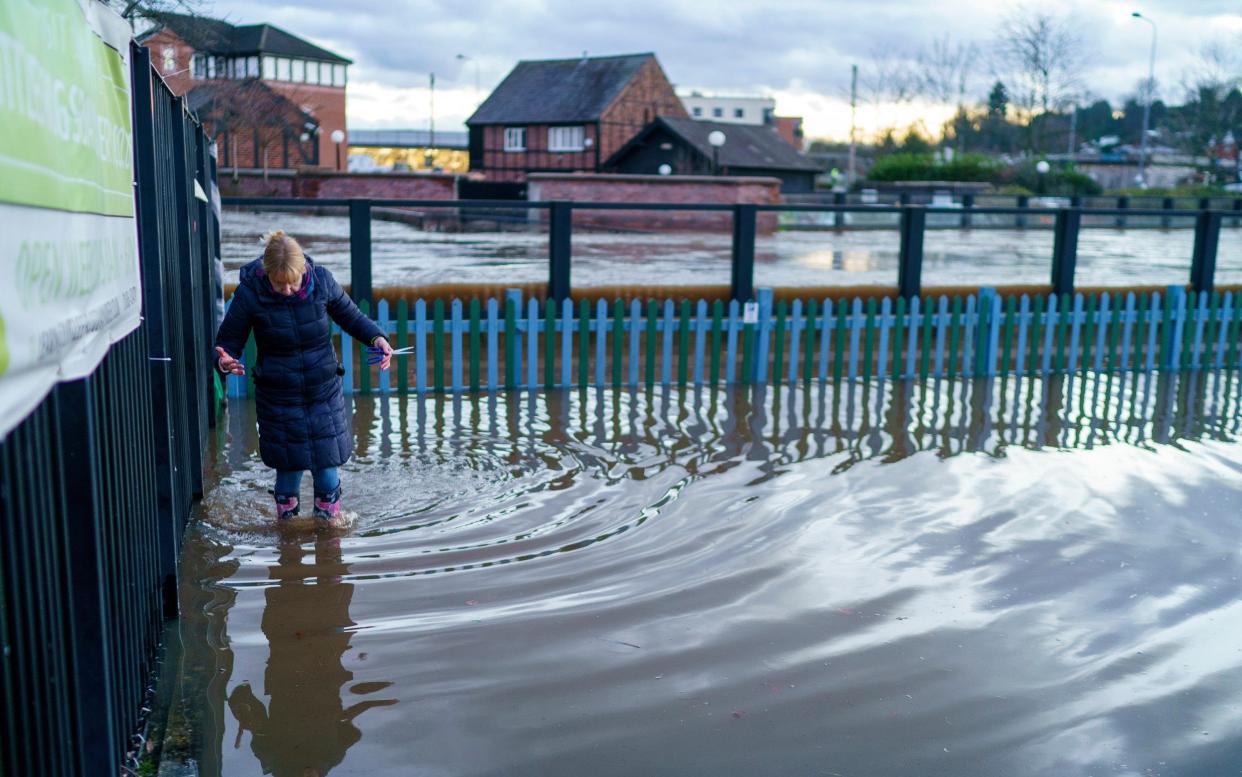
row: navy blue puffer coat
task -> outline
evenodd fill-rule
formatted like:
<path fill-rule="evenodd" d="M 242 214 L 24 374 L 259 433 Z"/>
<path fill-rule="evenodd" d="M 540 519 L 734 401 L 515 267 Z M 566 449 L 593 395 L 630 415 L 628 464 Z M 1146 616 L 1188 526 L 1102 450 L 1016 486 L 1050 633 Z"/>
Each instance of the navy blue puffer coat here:
<path fill-rule="evenodd" d="M 301 470 L 340 466 L 348 460 L 353 438 L 345 416 L 340 369 L 331 340 L 330 318 L 352 337 L 368 344 L 383 334 L 377 325 L 360 312 L 329 271 L 307 257 L 307 270 L 300 292 L 288 298 L 274 291 L 259 259 L 240 269 L 240 281 L 214 342 L 232 356 L 239 359 L 252 329 L 257 349 L 257 363 L 245 366 L 255 381 L 261 459 L 265 464 L 278 470 Z"/>

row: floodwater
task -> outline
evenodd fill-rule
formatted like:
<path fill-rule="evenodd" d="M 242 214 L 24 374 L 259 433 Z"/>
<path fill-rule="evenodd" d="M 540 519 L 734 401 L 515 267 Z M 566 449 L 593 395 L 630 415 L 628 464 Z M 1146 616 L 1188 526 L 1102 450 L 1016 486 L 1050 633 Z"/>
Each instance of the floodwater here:
<path fill-rule="evenodd" d="M 1242 769 L 1242 457 L 1239 376 L 1226 372 L 927 383 L 873 383 L 766 389 L 559 392 L 476 397 L 359 397 L 351 401 L 357 453 L 343 471 L 348 526 L 273 528 L 250 402 L 234 401 L 211 442 L 209 490 L 184 546 L 180 651 L 166 673 L 177 714 L 165 753 L 193 759 L 203 775 L 786 775 L 889 776 L 1226 775 Z"/>
<path fill-rule="evenodd" d="M 373 275 L 375 286 L 453 283 L 504 284 L 548 281 L 547 235 L 536 231 L 474 232 L 425 231 L 409 224 L 375 219 L 373 223 Z M 651 284 L 674 285 L 729 284 L 731 237 L 726 233 L 645 233 L 574 230 L 572 280 L 575 286 Z M 899 241 L 896 229 L 813 231 L 790 229 L 757 239 L 755 279 L 760 286 L 895 285 L 897 276 Z M 1054 235 L 1034 214 L 1029 229 L 931 229 L 925 235 L 924 285 L 956 285 L 1048 283 Z M 1086 227 L 1079 233 L 1078 285 L 1186 284 L 1194 237 L 1185 217 L 1173 229 Z M 278 227 L 297 237 L 311 255 L 345 279 L 349 273 L 349 228 L 348 217 L 227 209 L 222 220 L 222 255 L 230 271 L 259 256 L 259 235 Z M 1227 222 L 1220 236 L 1216 282 L 1242 284 L 1242 229 Z"/>

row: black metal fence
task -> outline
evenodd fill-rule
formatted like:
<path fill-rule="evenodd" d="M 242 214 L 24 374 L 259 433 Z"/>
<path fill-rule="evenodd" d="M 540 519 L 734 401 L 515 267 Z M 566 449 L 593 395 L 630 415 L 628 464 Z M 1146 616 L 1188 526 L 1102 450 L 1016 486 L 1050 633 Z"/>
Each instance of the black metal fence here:
<path fill-rule="evenodd" d="M 210 141 L 152 68 L 147 50 L 134 46 L 132 54 L 135 172 L 144 315 L 140 327 L 113 346 L 93 375 L 60 385 L 0 445 L 0 640 L 3 644 L 0 685 L 4 708 L 0 769 L 1 774 L 106 775 L 137 766 L 142 711 L 164 619 L 175 614 L 177 554 L 193 500 L 202 494 L 201 451 L 215 411 L 209 364 L 213 288 L 207 262 L 214 252 L 213 212 L 195 190 L 211 191 Z"/>
<path fill-rule="evenodd" d="M 548 297 L 559 302 L 572 296 L 571 278 L 573 217 L 574 211 L 680 211 L 729 212 L 732 221 L 731 298 L 743 302 L 755 298 L 755 250 L 759 213 L 807 213 L 887 215 L 896 217 L 900 238 L 899 266 L 895 284 L 899 296 L 910 298 L 921 294 L 924 238 L 931 218 L 949 214 L 962 219 L 962 208 L 919 204 L 787 204 L 647 203 L 615 202 L 347 199 L 233 197 L 223 199 L 223 206 L 290 208 L 348 208 L 350 224 L 351 292 L 355 299 L 372 299 L 372 253 L 371 220 L 375 208 L 456 209 L 460 212 L 485 211 L 543 212 L 549 231 L 549 266 Z M 1197 210 L 1171 210 L 1082 206 L 1076 202 L 1065 207 L 1034 209 L 1026 207 L 972 206 L 966 216 L 1004 216 L 1024 221 L 1036 212 L 1048 218 L 1055 235 L 1050 265 L 1050 287 L 1057 295 L 1074 292 L 1079 231 L 1090 226 L 1083 218 L 1144 217 L 1194 219 L 1194 248 L 1187 260 L 1187 283 L 1192 291 L 1212 291 L 1220 230 L 1224 219 L 1238 216 L 1231 210 L 1212 209 L 1210 200 Z"/>

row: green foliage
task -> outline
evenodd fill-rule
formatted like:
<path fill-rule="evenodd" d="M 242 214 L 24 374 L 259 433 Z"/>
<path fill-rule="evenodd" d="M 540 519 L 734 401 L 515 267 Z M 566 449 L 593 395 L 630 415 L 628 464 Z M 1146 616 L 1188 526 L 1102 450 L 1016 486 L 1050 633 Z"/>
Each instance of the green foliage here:
<path fill-rule="evenodd" d="M 1057 167 L 1042 175 L 1036 170 L 1036 161 L 1029 161 L 1005 171 L 1004 182 L 1017 185 L 1035 194 L 1061 196 L 1093 196 L 1101 194 L 1103 190 L 1099 183 L 1087 175 L 1076 170 L 1071 166 Z"/>
<path fill-rule="evenodd" d="M 1001 164 L 981 154 L 960 155 L 948 162 L 938 163 L 930 153 L 919 154 L 902 152 L 888 155 L 877 160 L 868 174 L 868 179 L 876 181 L 994 181 L 1001 172 Z"/>
<path fill-rule="evenodd" d="M 1219 187 L 1200 185 L 1184 185 L 1168 188 L 1144 188 L 1132 187 L 1107 190 L 1110 195 L 1138 197 L 1214 197 L 1237 196 Z"/>

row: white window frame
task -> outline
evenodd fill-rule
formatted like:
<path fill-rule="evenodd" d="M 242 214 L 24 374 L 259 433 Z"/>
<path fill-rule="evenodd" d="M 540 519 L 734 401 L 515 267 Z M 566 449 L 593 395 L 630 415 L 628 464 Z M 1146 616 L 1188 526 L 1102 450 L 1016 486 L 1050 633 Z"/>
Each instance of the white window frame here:
<path fill-rule="evenodd" d="M 256 78 L 260 76 L 260 65 L 258 56 L 250 56 L 246 58 L 246 77 L 252 77 Z"/>
<path fill-rule="evenodd" d="M 332 85 L 339 87 L 345 87 L 347 84 L 347 70 L 345 65 L 341 64 L 334 64 L 332 67 L 333 70 Z"/>
<path fill-rule="evenodd" d="M 504 146 L 503 150 L 506 152 L 521 152 L 527 150 L 527 131 L 526 127 L 505 127 L 503 132 Z"/>
<path fill-rule="evenodd" d="M 199 53 L 195 53 L 191 55 L 191 77 L 196 80 L 203 80 L 206 76 L 206 63 L 207 59 L 206 55 Z"/>
<path fill-rule="evenodd" d="M 571 125 L 569 126 L 554 126 L 548 128 L 548 151 L 553 152 L 577 152 L 585 149 L 585 125 Z"/>
<path fill-rule="evenodd" d="M 262 57 L 262 77 L 267 80 L 275 80 L 277 72 L 276 58 L 269 56 Z"/>
<path fill-rule="evenodd" d="M 301 59 L 294 59 L 292 63 L 292 76 L 291 81 L 299 83 L 305 83 L 306 79 L 306 61 Z"/>
<path fill-rule="evenodd" d="M 282 81 L 291 81 L 291 75 L 292 61 L 288 58 L 281 57 L 277 59 L 277 80 Z"/>
<path fill-rule="evenodd" d="M 308 60 L 306 65 L 307 69 L 307 83 L 313 85 L 319 85 L 321 81 L 321 63 L 313 60 Z"/>

